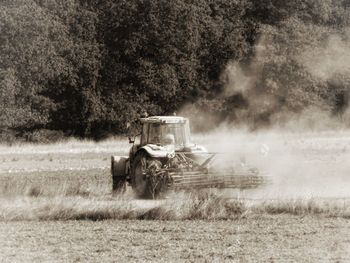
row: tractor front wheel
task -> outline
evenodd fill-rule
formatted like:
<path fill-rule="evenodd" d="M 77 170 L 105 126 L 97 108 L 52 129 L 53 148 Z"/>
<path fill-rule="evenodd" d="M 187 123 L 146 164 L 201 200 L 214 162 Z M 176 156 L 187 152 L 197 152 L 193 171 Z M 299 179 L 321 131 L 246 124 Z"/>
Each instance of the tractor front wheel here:
<path fill-rule="evenodd" d="M 127 158 L 123 157 L 116 156 L 112 156 L 111 161 L 112 184 L 112 189 L 113 193 L 124 193 L 126 190 L 126 174 L 125 176 L 126 164 Z"/>

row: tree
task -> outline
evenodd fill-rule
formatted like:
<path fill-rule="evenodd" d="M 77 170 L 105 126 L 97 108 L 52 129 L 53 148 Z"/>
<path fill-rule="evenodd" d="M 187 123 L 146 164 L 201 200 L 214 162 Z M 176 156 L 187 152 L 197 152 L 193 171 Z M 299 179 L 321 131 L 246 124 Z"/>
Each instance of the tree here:
<path fill-rule="evenodd" d="M 63 44 L 57 52 L 64 63 L 64 67 L 60 69 L 60 74 L 51 79 L 47 91 L 45 95 L 53 101 L 55 105 L 50 114 L 51 118 L 50 126 L 54 129 L 70 130 L 73 135 L 86 136 L 92 136 L 91 128 L 94 122 L 102 118 L 103 105 L 101 105 L 100 91 L 98 86 L 98 80 L 101 68 L 100 62 L 101 52 L 96 30 L 97 22 L 97 13 L 79 1 L 73 0 L 68 1 L 54 0 L 46 1 L 37 1 L 40 6 L 64 29 L 65 40 Z"/>
<path fill-rule="evenodd" d="M 48 15 L 32 1 L 15 0 L 2 2 L 0 12 L 0 54 L 1 60 L 0 65 L 1 91 L 1 99 L 4 103 L 1 119 L 7 124 L 9 128 L 17 129 L 43 127 L 49 122 L 49 111 L 53 106 L 51 101 L 41 94 L 46 92 L 49 81 L 58 76 L 65 63 L 57 53 L 60 47 L 64 42 L 64 31 L 63 27 Z M 17 108 L 17 113 L 13 112 L 13 108 Z"/>

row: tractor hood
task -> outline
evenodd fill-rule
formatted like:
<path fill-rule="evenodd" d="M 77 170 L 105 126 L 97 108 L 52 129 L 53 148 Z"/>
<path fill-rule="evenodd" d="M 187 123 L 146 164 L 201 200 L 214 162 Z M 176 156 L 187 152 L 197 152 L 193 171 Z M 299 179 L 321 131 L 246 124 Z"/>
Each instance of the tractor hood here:
<path fill-rule="evenodd" d="M 149 155 L 154 158 L 164 158 L 168 157 L 169 158 L 173 158 L 175 155 L 175 149 L 174 145 L 160 146 L 161 145 L 152 144 L 148 144 L 140 148 L 146 150 Z"/>
<path fill-rule="evenodd" d="M 198 153 L 206 153 L 208 152 L 206 148 L 203 146 L 195 144 L 191 144 L 191 145 L 185 147 L 179 152 L 183 152 Z"/>
<path fill-rule="evenodd" d="M 196 153 L 200 154 L 201 153 L 207 153 L 207 151 L 205 147 L 198 145 L 194 144 L 184 147 L 179 148 L 174 146 L 175 145 L 168 145 L 164 146 L 153 144 L 148 144 L 140 148 L 146 150 L 149 155 L 154 158 L 172 158 L 175 156 L 175 152 L 183 152 L 196 154 Z"/>

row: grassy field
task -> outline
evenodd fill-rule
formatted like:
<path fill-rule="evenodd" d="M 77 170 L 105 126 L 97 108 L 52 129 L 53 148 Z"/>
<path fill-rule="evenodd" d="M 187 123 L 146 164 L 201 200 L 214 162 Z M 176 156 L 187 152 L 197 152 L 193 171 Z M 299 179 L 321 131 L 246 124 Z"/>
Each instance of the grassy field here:
<path fill-rule="evenodd" d="M 111 195 L 110 155 L 127 155 L 129 145 L 125 141 L 117 138 L 98 143 L 74 140 L 50 145 L 26 145 L 0 146 L 0 231 L 3 238 L 0 242 L 0 261 L 9 262 L 45 262 L 58 261 L 62 262 L 111 261 L 186 261 L 249 262 L 253 261 L 346 262 L 350 260 L 350 181 L 349 172 L 350 133 L 290 134 L 247 134 L 243 132 L 227 132 L 220 134 L 198 135 L 194 138 L 198 143 L 203 144 L 211 151 L 225 152 L 224 158 L 237 160 L 244 158 L 253 165 L 269 172 L 273 180 L 273 184 L 263 189 L 252 191 L 209 191 L 170 193 L 166 199 L 154 201 L 135 200 L 130 188 L 123 196 Z"/>
<path fill-rule="evenodd" d="M 349 262 L 350 258 L 349 244 L 350 228 L 350 221 L 345 219 L 321 218 L 311 216 L 305 217 L 285 215 L 264 216 L 253 219 L 206 221 L 199 220 L 183 221 L 111 220 L 99 221 L 67 221 L 1 222 L 0 229 L 1 241 L 1 257 L 3 262 L 152 262 Z"/>

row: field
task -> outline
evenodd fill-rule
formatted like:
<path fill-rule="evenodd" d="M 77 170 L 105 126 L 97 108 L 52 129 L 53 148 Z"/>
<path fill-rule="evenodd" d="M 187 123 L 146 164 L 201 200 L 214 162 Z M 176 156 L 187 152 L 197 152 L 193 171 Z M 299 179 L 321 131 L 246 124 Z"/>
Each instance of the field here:
<path fill-rule="evenodd" d="M 51 145 L 16 145 L 0 147 L 0 231 L 2 238 L 0 242 L 0 262 L 87 262 L 165 261 L 270 262 L 292 261 L 301 262 L 348 262 L 350 258 L 350 178 L 347 173 L 350 169 L 350 132 L 329 133 L 277 134 L 271 133 L 248 134 L 244 132 L 227 131 L 221 134 L 198 135 L 193 139 L 213 151 L 225 152 L 228 159 L 238 160 L 243 158 L 271 175 L 273 184 L 263 189 L 252 191 L 210 191 L 170 193 L 166 199 L 154 201 L 135 200 L 130 189 L 123 196 L 112 196 L 109 171 L 110 155 L 126 155 L 129 147 L 125 141 L 117 138 L 98 143 L 73 140 Z"/>
<path fill-rule="evenodd" d="M 343 219 L 279 215 L 230 221 L 128 221 L 109 220 L 96 222 L 90 221 L 63 221 L 7 222 L 0 223 L 0 233 L 3 238 L 1 242 L 1 256 L 3 261 L 8 262 L 50 262 L 54 261 L 61 262 L 116 262 L 143 261 L 166 262 L 172 261 L 227 262 L 348 262 L 350 256 L 349 247 L 350 221 Z"/>

